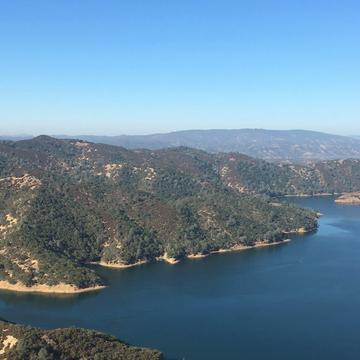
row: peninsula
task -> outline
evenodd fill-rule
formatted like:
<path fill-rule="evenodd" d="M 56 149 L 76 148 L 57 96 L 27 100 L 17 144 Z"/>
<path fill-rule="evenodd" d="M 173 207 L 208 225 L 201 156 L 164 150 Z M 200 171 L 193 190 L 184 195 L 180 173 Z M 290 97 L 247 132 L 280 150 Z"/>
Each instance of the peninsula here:
<path fill-rule="evenodd" d="M 59 140 L 45 135 L 30 140 L 16 141 L 0 141 L 0 288 L 15 291 L 62 293 L 74 293 L 99 290 L 106 285 L 92 264 L 123 268 L 160 260 L 175 264 L 185 258 L 201 258 L 217 252 L 234 251 L 285 243 L 289 233 L 313 231 L 317 226 L 318 213 L 282 201 L 280 196 L 344 193 L 360 189 L 360 160 L 333 160 L 300 164 L 271 163 L 236 153 L 212 154 L 184 147 L 158 150 L 128 150 L 120 147 L 75 140 Z"/>

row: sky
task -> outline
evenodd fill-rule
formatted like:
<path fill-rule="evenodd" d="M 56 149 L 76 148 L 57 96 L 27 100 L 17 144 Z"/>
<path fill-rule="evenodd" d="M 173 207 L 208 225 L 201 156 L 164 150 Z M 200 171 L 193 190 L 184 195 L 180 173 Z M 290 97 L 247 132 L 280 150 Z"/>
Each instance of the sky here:
<path fill-rule="evenodd" d="M 0 0 L 0 135 L 23 134 L 96 134 L 100 135 L 143 134 L 189 129 L 229 128 L 308 129 L 351 135 L 360 133 L 360 1 L 354 0 L 89 0 Z"/>

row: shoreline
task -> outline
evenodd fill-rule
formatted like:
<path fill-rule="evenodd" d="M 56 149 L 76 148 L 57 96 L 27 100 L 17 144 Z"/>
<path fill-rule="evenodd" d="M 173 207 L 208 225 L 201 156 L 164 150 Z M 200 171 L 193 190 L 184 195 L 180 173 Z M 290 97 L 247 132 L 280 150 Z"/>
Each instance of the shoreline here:
<path fill-rule="evenodd" d="M 118 269 L 126 269 L 150 263 L 152 261 L 145 260 L 141 260 L 131 264 L 115 263 L 108 263 L 103 261 L 97 262 L 91 262 L 90 264 L 109 268 Z M 176 264 L 180 262 L 180 259 L 176 259 L 171 257 L 169 257 L 166 253 L 156 258 L 156 261 L 163 261 L 167 263 L 172 265 Z"/>
<path fill-rule="evenodd" d="M 164 253 L 163 255 L 155 259 L 158 261 L 163 261 L 169 264 L 174 265 L 180 262 L 180 259 L 178 259 L 171 257 L 168 256 L 167 253 Z"/>
<path fill-rule="evenodd" d="M 73 285 L 62 283 L 52 286 L 40 284 L 28 287 L 20 283 L 12 284 L 5 280 L 0 280 L 0 290 L 12 291 L 26 293 L 38 293 L 47 294 L 67 295 L 98 291 L 107 287 L 103 285 L 80 289 Z M 235 245 L 229 248 L 223 248 L 212 251 L 206 254 L 200 254 L 202 253 L 188 255 L 180 259 L 169 257 L 166 253 L 156 259 L 156 261 L 163 261 L 171 265 L 174 265 L 179 263 L 185 259 L 193 260 L 202 259 L 214 254 L 220 254 L 224 253 L 235 252 L 268 247 L 290 243 L 291 239 L 283 239 L 285 240 L 271 242 L 259 241 L 252 245 Z M 132 264 L 125 264 L 107 263 L 102 261 L 89 263 L 89 264 L 116 269 L 126 269 L 147 264 L 151 261 L 143 260 Z M 301 228 L 290 232 L 284 232 L 284 234 L 304 234 L 312 231 L 311 230 L 307 231 Z"/>
<path fill-rule="evenodd" d="M 197 253 L 188 255 L 183 258 L 179 259 L 169 257 L 165 254 L 161 256 L 156 258 L 156 261 L 163 261 L 170 265 L 174 265 L 179 263 L 183 260 L 187 259 L 191 260 L 202 259 L 214 254 L 218 254 L 232 252 L 242 251 L 260 248 L 270 247 L 272 246 L 285 244 L 289 243 L 292 239 L 284 239 L 284 240 L 273 242 L 267 242 L 259 241 L 254 244 L 249 246 L 245 245 L 236 245 L 229 248 L 224 248 L 217 250 L 212 251 L 206 254 Z M 150 261 L 143 260 L 132 264 L 120 264 L 100 262 L 96 262 L 92 263 L 92 264 L 109 268 L 118 269 L 125 269 L 142 265 L 150 263 Z M 299 233 L 299 231 L 297 230 L 291 233 Z"/>
<path fill-rule="evenodd" d="M 230 252 L 244 251 L 253 249 L 269 247 L 279 245 L 286 244 L 292 241 L 290 240 L 292 239 L 284 239 L 284 240 L 272 242 L 267 242 L 259 241 L 254 243 L 256 244 L 247 246 L 248 245 L 236 245 L 227 249 L 218 249 L 220 250 L 210 252 L 208 255 L 215 254 Z"/>
<path fill-rule="evenodd" d="M 221 249 L 212 251 L 207 254 L 192 254 L 185 257 L 188 259 L 199 259 L 204 258 L 210 256 L 214 254 L 219 254 L 232 252 L 236 252 L 254 249 L 268 247 L 285 244 L 290 242 L 292 240 L 290 239 L 285 239 L 283 240 L 270 243 L 262 242 L 258 242 L 253 245 L 248 246 L 246 245 L 236 245 L 232 247 L 226 249 L 226 248 Z"/>
<path fill-rule="evenodd" d="M 287 198 L 296 197 L 294 198 L 301 197 L 316 197 L 325 196 L 323 197 L 337 196 L 342 194 L 344 193 L 319 193 L 315 194 L 291 194 L 283 195 L 283 197 Z"/>
<path fill-rule="evenodd" d="M 20 283 L 12 284 L 5 280 L 0 280 L 0 290 L 4 290 L 27 293 L 60 294 L 58 295 L 65 294 L 76 294 L 100 290 L 105 288 L 107 286 L 100 285 L 92 287 L 80 289 L 73 285 L 61 283 L 60 284 L 51 286 L 43 284 L 40 284 L 29 287 L 25 285 Z"/>
<path fill-rule="evenodd" d="M 114 263 L 108 263 L 103 261 L 97 262 L 91 262 L 90 264 L 104 267 L 121 269 L 125 269 L 141 265 L 147 264 L 149 262 L 145 260 L 141 260 L 143 261 L 139 261 L 132 264 Z"/>
<path fill-rule="evenodd" d="M 348 192 L 330 193 L 305 194 L 284 195 L 281 197 L 288 198 L 302 198 L 323 197 L 335 197 L 337 198 L 333 201 L 337 204 L 340 205 L 360 205 L 360 192 L 356 191 L 352 192 Z"/>
<path fill-rule="evenodd" d="M 341 205 L 350 205 L 354 206 L 356 205 L 360 205 L 360 192 L 351 192 L 347 193 L 344 193 L 335 199 L 335 203 Z"/>

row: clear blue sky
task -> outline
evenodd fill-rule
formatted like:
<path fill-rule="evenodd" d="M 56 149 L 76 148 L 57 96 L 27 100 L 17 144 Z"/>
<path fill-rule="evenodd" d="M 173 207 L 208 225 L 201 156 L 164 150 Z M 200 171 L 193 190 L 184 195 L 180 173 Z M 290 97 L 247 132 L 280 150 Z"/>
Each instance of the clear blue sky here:
<path fill-rule="evenodd" d="M 137 134 L 195 128 L 238 128 L 249 127 L 281 129 L 305 128 L 345 134 L 360 133 L 360 1 L 342 0 L 121 0 L 0 0 L 0 134 L 31 133 L 66 134 Z"/>

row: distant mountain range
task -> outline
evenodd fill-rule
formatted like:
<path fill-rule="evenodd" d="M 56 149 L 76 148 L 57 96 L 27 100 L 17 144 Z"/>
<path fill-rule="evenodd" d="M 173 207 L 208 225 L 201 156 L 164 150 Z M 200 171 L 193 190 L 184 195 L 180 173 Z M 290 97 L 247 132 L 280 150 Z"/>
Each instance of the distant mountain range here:
<path fill-rule="evenodd" d="M 120 146 L 130 149 L 144 148 L 149 149 L 156 149 L 183 146 L 195 148 L 214 153 L 223 152 L 236 152 L 271 161 L 278 160 L 294 160 L 298 161 L 318 159 L 316 160 L 324 160 L 354 158 L 360 158 L 360 139 L 305 130 L 293 130 L 285 131 L 254 129 L 240 129 L 236 130 L 194 130 L 182 131 L 160 134 L 133 136 L 124 135 L 120 136 L 75 136 L 83 140 Z"/>
<path fill-rule="evenodd" d="M 279 130 L 245 129 L 223 130 L 194 130 L 180 131 L 162 134 L 106 136 L 82 135 L 73 136 L 59 135 L 54 137 L 66 139 L 75 138 L 96 143 L 120 146 L 130 149 L 151 149 L 151 150 L 181 146 L 190 147 L 213 153 L 226 152 L 237 152 L 270 161 L 282 160 L 287 161 L 326 160 L 356 158 L 360 158 L 360 137 L 350 137 L 305 130 Z M 0 136 L 0 140 L 10 139 L 14 141 L 32 137 L 24 135 L 10 137 Z"/>
<path fill-rule="evenodd" d="M 30 139 L 34 137 L 31 135 L 2 135 L 4 136 L 0 136 L 0 141 L 6 141 L 4 140 L 12 141 L 16 141 Z"/>

